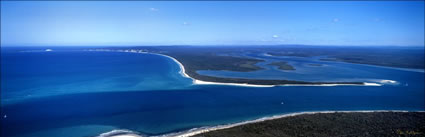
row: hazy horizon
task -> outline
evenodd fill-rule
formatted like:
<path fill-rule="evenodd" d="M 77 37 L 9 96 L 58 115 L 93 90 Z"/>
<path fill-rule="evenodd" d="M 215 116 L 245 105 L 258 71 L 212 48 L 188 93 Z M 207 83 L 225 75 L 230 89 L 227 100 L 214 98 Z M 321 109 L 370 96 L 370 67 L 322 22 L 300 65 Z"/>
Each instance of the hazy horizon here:
<path fill-rule="evenodd" d="M 0 46 L 5 47 L 142 47 L 161 46 L 165 46 L 163 47 L 170 46 L 195 46 L 199 47 L 206 46 L 204 47 L 213 46 L 242 46 L 240 47 L 247 46 L 273 46 L 298 46 L 325 47 L 403 47 L 410 48 L 408 47 L 417 48 L 417 47 L 421 48 L 425 48 L 425 45 L 317 45 L 297 44 L 286 44 L 266 45 L 256 45 L 252 44 L 236 45 L 228 45 L 224 44 L 220 45 L 188 45 L 190 44 L 182 45 L 155 45 L 106 45 L 108 44 L 100 45 L 46 45 L 48 44 L 42 45 L 35 45 L 31 44 L 27 45 L 3 45 L 3 44 Z"/>
<path fill-rule="evenodd" d="M 286 45 L 351 46 L 424 46 L 424 1 L 319 1 L 315 2 L 277 1 L 268 1 L 264 2 L 254 1 L 245 2 L 239 1 L 200 2 L 192 1 L 177 2 L 167 1 L 154 2 L 150 1 L 89 1 L 1 1 L 1 46 L 159 46 L 182 45 L 203 45 L 207 46 L 226 45 L 236 46 L 257 45 Z"/>

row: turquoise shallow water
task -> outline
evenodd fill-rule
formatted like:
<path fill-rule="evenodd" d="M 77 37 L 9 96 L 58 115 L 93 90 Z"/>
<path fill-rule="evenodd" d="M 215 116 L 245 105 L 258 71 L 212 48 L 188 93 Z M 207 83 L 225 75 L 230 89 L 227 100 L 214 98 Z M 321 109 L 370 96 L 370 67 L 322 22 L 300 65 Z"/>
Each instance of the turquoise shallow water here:
<path fill-rule="evenodd" d="M 340 72 L 335 72 L 335 79 L 346 78 L 338 74 L 344 73 L 358 79 L 384 79 L 397 80 L 399 84 L 387 84 L 380 87 L 352 86 L 322 87 L 289 87 L 255 88 L 228 86 L 192 85 L 191 80 L 183 77 L 179 73 L 179 66 L 170 59 L 162 56 L 147 54 L 72 51 L 66 49 L 49 52 L 16 52 L 21 50 L 8 50 L 2 49 L 2 65 L 1 90 L 2 116 L 7 116 L 1 119 L 2 125 L 2 136 L 17 136 L 74 137 L 95 136 L 116 129 L 125 129 L 137 132 L 144 135 L 157 135 L 186 130 L 197 127 L 208 126 L 237 122 L 278 114 L 307 111 L 338 110 L 424 110 L 424 73 L 343 63 L 329 63 L 341 68 L 351 68 Z M 332 74 L 326 73 L 325 78 L 332 78 Z"/>
<path fill-rule="evenodd" d="M 191 85 L 191 79 L 182 78 L 179 73 L 179 66 L 174 63 L 171 59 L 149 54 L 138 54 L 102 52 L 55 51 L 57 52 L 24 52 L 2 53 L 2 92 L 2 99 L 3 103 L 7 103 L 27 98 L 75 93 L 97 92 L 118 91 L 134 91 L 163 89 L 180 89 L 185 88 Z"/>

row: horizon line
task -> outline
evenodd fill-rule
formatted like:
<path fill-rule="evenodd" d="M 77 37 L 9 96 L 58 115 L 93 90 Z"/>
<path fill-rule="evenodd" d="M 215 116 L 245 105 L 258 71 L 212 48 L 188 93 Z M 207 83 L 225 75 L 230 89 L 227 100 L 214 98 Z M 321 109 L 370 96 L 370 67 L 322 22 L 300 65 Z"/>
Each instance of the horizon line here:
<path fill-rule="evenodd" d="M 33 44 L 35 45 L 28 44 L 10 45 L 6 45 L 0 44 L 0 47 L 139 47 L 146 46 L 144 47 L 161 46 L 326 46 L 345 47 L 343 46 L 352 47 L 425 47 L 425 43 L 424 45 L 336 45 L 332 44 L 328 45 L 320 44 L 251 44 L 201 44 L 139 44 L 141 45 L 135 44 L 136 45 L 130 44 L 125 44 L 121 45 L 119 44 L 107 45 L 109 44 L 101 45 L 97 45 L 99 44 L 92 45 L 88 44 L 86 45 L 78 44 L 72 45 L 74 44 L 60 45 L 54 45 L 46 44 L 48 45 Z"/>

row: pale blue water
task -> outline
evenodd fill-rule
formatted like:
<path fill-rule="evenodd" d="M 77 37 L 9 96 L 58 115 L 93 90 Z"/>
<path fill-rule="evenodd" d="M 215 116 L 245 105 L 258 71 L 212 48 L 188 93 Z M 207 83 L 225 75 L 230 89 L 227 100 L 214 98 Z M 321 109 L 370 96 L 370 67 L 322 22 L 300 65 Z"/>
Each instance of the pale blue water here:
<path fill-rule="evenodd" d="M 255 88 L 228 86 L 192 85 L 191 80 L 183 77 L 179 73 L 179 66 L 169 58 L 157 55 L 128 53 L 69 51 L 72 49 L 55 49 L 51 52 L 17 52 L 25 49 L 8 49 L 2 48 L 1 69 L 2 136 L 13 136 L 76 137 L 95 136 L 116 129 L 127 129 L 146 135 L 156 135 L 185 130 L 196 127 L 207 126 L 237 122 L 278 114 L 306 111 L 333 110 L 424 110 L 424 73 L 345 63 L 325 62 L 327 66 L 319 67 L 306 66 L 302 67 L 304 62 L 317 62 L 317 59 L 300 58 L 292 58 L 286 59 L 303 73 L 285 72 L 279 71 L 274 68 L 259 64 L 270 69 L 263 72 L 251 72 L 247 75 L 241 75 L 236 72 L 226 72 L 228 76 L 237 77 L 283 78 L 305 80 L 323 80 L 328 79 L 367 80 L 372 81 L 384 79 L 397 80 L 399 84 L 391 84 L 378 87 L 354 86 L 320 87 L 289 87 Z M 260 55 L 246 55 L 248 56 L 266 58 Z M 211 73 L 211 75 L 222 75 L 222 73 Z M 293 63 L 298 59 L 300 64 Z M 314 79 L 303 75 L 311 75 Z M 273 61 L 279 59 L 270 57 Z"/>

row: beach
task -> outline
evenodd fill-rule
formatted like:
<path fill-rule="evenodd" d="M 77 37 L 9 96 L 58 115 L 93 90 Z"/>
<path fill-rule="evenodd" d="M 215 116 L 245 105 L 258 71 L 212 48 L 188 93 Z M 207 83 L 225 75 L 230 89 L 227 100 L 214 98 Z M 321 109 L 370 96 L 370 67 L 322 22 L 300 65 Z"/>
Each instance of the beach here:
<path fill-rule="evenodd" d="M 217 82 L 205 81 L 197 79 L 191 77 L 186 73 L 184 65 L 179 61 L 173 57 L 164 54 L 147 52 L 142 50 L 136 50 L 132 49 L 128 50 L 118 50 L 100 49 L 97 49 L 93 50 L 86 50 L 89 51 L 104 51 L 113 52 L 115 51 L 120 52 L 137 53 L 148 54 L 152 54 L 161 56 L 169 58 L 179 65 L 180 69 L 179 73 L 184 77 L 187 78 L 192 79 L 192 83 L 195 85 L 223 85 L 234 86 L 253 87 L 259 87 L 263 88 L 267 87 L 284 86 L 382 86 L 382 84 L 376 83 L 365 82 L 364 81 L 362 85 L 356 84 L 291 84 L 271 85 L 260 85 L 256 84 L 240 83 L 229 83 Z"/>
<path fill-rule="evenodd" d="M 41 2 L 5 0 L 0 2 L 1 11 L 0 70 L 0 137 L 378 137 L 425 136 L 425 5 L 425 1 L 379 2 L 357 1 L 336 2 L 330 1 L 257 1 L 253 2 L 233 1 L 88 1 Z"/>
<path fill-rule="evenodd" d="M 285 114 L 269 116 L 264 117 L 252 120 L 245 121 L 236 123 L 220 125 L 195 128 L 189 130 L 178 132 L 161 135 L 155 136 L 153 137 L 189 137 L 213 131 L 231 128 L 238 126 L 266 121 L 278 119 L 288 117 L 290 117 L 302 115 L 325 114 L 334 113 L 365 113 L 386 112 L 405 112 L 403 113 L 412 112 L 425 112 L 425 111 L 417 111 L 397 110 L 355 110 L 351 111 L 314 111 L 298 112 Z M 132 133 L 128 133 L 130 134 L 123 134 L 111 136 L 108 137 L 142 137 L 142 136 Z M 105 136 L 98 136 L 101 137 L 107 137 Z"/>
<path fill-rule="evenodd" d="M 323 114 L 332 113 L 365 113 L 384 112 L 408 112 L 410 111 L 396 110 L 360 110 L 358 111 L 321 111 L 305 112 L 301 112 L 286 114 L 278 115 L 267 117 L 260 118 L 258 119 L 231 124 L 215 126 L 214 127 L 202 128 L 190 130 L 189 131 L 185 133 L 181 133 L 166 135 L 163 136 L 166 137 L 171 136 L 174 137 L 188 137 L 204 133 L 218 130 L 230 128 L 247 124 L 256 123 L 265 121 L 278 119 L 287 117 L 291 117 L 301 115 Z M 424 111 L 419 111 L 422 112 Z"/>
<path fill-rule="evenodd" d="M 176 59 L 170 56 L 162 54 L 154 53 L 150 53 L 148 54 L 153 54 L 163 56 L 171 59 L 179 65 L 180 69 L 181 69 L 179 73 L 184 77 L 192 79 L 193 83 L 193 84 L 200 85 L 224 85 L 235 86 L 254 87 L 265 87 L 284 86 L 382 86 L 382 84 L 365 82 L 364 83 L 363 85 L 355 84 L 291 84 L 273 85 L 259 85 L 255 84 L 239 83 L 226 83 L 218 82 L 204 81 L 191 77 L 186 73 L 184 65 Z"/>

